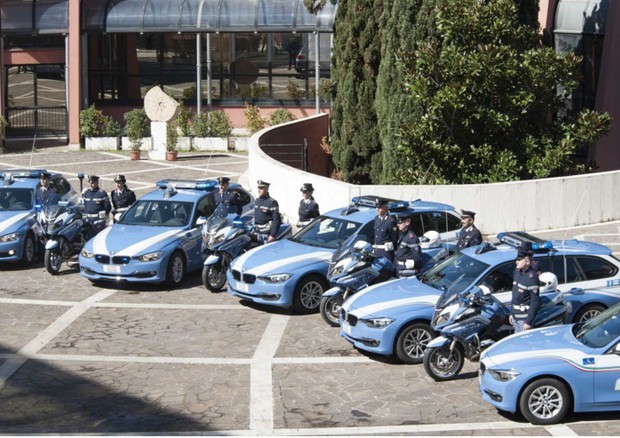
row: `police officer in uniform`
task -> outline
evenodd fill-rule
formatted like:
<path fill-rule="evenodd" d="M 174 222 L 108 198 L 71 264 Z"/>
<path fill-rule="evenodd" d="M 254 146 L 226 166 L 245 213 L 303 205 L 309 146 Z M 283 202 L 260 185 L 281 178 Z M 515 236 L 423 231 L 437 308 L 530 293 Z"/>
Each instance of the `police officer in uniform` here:
<path fill-rule="evenodd" d="M 482 243 L 482 236 L 480 232 L 474 224 L 475 216 L 474 212 L 465 210 L 461 210 L 462 213 L 461 218 L 462 227 L 460 231 L 456 247 L 457 251 L 461 250 L 468 247 L 477 245 Z"/>
<path fill-rule="evenodd" d="M 379 257 L 384 256 L 394 263 L 394 250 L 398 235 L 395 219 L 388 215 L 388 201 L 381 198 L 376 198 L 376 204 L 377 214 L 374 220 L 374 244 L 373 246 L 375 255 Z"/>
<path fill-rule="evenodd" d="M 82 199 L 87 217 L 90 219 L 96 219 L 100 211 L 105 211 L 106 215 L 110 213 L 111 209 L 111 205 L 107 193 L 99 187 L 99 177 L 95 175 L 89 175 L 88 180 L 90 187 L 86 189 L 82 192 Z"/>
<path fill-rule="evenodd" d="M 319 207 L 313 196 L 314 189 L 311 183 L 304 183 L 300 190 L 302 193 L 303 198 L 300 202 L 298 211 L 299 215 L 299 221 L 297 225 L 300 228 L 308 224 L 313 219 L 320 216 Z"/>
<path fill-rule="evenodd" d="M 222 204 L 222 203 L 228 207 L 229 212 L 235 211 L 236 214 L 241 215 L 242 211 L 242 206 L 237 192 L 231 191 L 229 187 L 230 178 L 226 177 L 220 177 L 217 179 L 219 186 L 219 191 L 214 195 L 215 199 L 216 205 Z"/>
<path fill-rule="evenodd" d="M 254 221 L 256 237 L 259 243 L 269 243 L 274 241 L 281 223 L 278 202 L 269 195 L 269 189 L 270 183 L 258 179 L 257 183 L 259 196 L 255 201 Z"/>
<path fill-rule="evenodd" d="M 57 205 L 60 199 L 60 196 L 55 189 L 51 187 L 50 182 L 51 176 L 49 172 L 42 172 L 40 175 L 40 184 L 36 191 L 35 199 L 35 203 L 43 206 L 44 207 L 51 205 Z"/>
<path fill-rule="evenodd" d="M 531 329 L 540 305 L 539 292 L 539 281 L 538 274 L 532 266 L 532 259 L 533 253 L 531 249 L 531 243 L 525 242 L 519 247 L 516 262 L 516 269 L 514 273 L 513 282 L 510 322 L 517 333 L 518 332 Z"/>
<path fill-rule="evenodd" d="M 396 220 L 399 233 L 395 253 L 395 263 L 398 277 L 415 275 L 421 266 L 422 260 L 422 253 L 419 240 L 414 231 L 410 228 L 411 222 L 411 217 L 407 215 L 397 215 Z"/>
<path fill-rule="evenodd" d="M 115 211 L 122 209 L 121 212 L 125 210 L 129 207 L 136 201 L 136 197 L 134 192 L 127 187 L 126 183 L 126 179 L 124 175 L 120 174 L 113 179 L 116 184 L 116 188 L 111 195 L 111 199 L 112 205 Z"/>

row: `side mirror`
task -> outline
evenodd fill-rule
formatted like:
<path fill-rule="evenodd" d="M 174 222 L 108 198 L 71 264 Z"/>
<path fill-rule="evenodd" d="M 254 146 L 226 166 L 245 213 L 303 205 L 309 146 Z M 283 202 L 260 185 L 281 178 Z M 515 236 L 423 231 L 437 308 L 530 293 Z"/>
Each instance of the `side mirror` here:
<path fill-rule="evenodd" d="M 197 226 L 205 224 L 207 222 L 207 218 L 205 216 L 201 216 L 197 219 L 196 224 Z"/>

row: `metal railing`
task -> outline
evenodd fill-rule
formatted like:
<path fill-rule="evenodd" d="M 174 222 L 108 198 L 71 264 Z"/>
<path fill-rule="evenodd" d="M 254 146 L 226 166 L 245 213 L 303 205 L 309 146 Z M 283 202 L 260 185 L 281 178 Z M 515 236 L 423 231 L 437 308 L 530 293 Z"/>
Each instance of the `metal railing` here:
<path fill-rule="evenodd" d="M 6 137 L 31 137 L 35 135 L 43 137 L 46 136 L 66 136 L 67 132 L 67 112 L 66 107 L 62 106 L 56 107 L 14 107 L 6 108 L 6 118 L 9 124 L 6 129 Z"/>

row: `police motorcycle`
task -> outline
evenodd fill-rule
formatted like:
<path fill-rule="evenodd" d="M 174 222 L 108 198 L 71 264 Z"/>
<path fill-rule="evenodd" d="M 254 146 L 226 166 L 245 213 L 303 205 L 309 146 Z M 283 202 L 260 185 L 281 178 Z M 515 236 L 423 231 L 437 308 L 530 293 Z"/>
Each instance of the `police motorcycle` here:
<path fill-rule="evenodd" d="M 203 266 L 202 277 L 204 286 L 212 292 L 222 291 L 226 283 L 226 273 L 233 259 L 250 249 L 261 244 L 252 237 L 253 228 L 251 215 L 240 216 L 236 214 L 234 206 L 230 207 L 222 203 L 202 226 L 203 246 L 203 252 L 208 254 Z M 291 224 L 281 224 L 276 240 L 291 236 Z"/>
<path fill-rule="evenodd" d="M 473 362 L 478 361 L 482 351 L 501 339 L 513 333 L 513 328 L 509 321 L 510 313 L 509 309 L 495 297 L 486 285 L 470 287 L 457 294 L 452 293 L 450 289 L 444 290 L 436 305 L 432 326 L 440 335 L 428 343 L 423 360 L 424 368 L 428 375 L 437 381 L 446 381 L 455 378 L 463 367 L 465 358 Z M 534 321 L 534 327 L 550 326 L 565 323 L 571 310 L 571 305 L 563 300 L 567 293 L 578 294 L 584 292 L 579 288 L 564 293 L 556 289 L 557 278 L 554 285 L 540 294 L 540 307 Z"/>

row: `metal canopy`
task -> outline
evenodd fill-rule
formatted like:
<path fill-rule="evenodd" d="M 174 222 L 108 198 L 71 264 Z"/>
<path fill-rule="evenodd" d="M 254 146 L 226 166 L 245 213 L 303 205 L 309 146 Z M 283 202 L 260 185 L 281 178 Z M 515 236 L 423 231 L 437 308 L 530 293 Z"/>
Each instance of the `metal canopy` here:
<path fill-rule="evenodd" d="M 608 11 L 608 0 L 560 0 L 556 12 L 554 33 L 573 34 L 604 34 Z"/>
<path fill-rule="evenodd" d="M 33 0 L 29 1 L 19 0 L 0 0 L 0 35 L 10 35 L 63 34 L 68 32 L 68 0 Z"/>
<path fill-rule="evenodd" d="M 147 32 L 176 32 L 180 33 L 219 32 L 332 32 L 336 13 L 337 6 L 328 1 L 316 15 L 309 13 L 301 0 L 90 0 L 82 3 L 83 21 L 82 29 L 89 32 L 124 33 Z"/>

